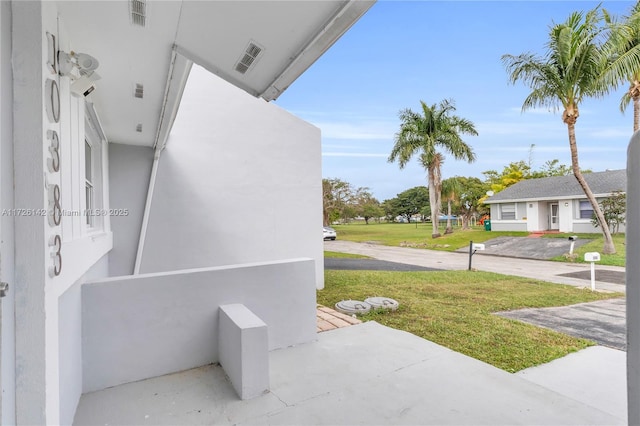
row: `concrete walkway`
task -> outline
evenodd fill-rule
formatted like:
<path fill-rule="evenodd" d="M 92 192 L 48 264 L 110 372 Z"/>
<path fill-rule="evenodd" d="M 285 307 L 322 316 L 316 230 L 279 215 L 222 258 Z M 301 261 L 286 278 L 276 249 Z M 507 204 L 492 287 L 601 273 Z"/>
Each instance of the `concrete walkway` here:
<path fill-rule="evenodd" d="M 549 383 L 549 374 L 512 374 L 408 333 L 383 326 L 372 321 L 318 334 L 317 342 L 270 352 L 270 392 L 250 400 L 239 400 L 221 368 L 213 365 L 119 386 L 83 395 L 73 425 L 400 425 L 622 425 L 626 423 L 626 414 L 617 390 L 595 382 L 590 387 L 583 384 L 595 377 L 574 368 L 565 383 Z M 602 392 L 606 398 L 593 402 Z M 589 391 L 595 387 L 599 393 L 595 396 Z M 595 369 L 604 367 L 596 362 Z"/>

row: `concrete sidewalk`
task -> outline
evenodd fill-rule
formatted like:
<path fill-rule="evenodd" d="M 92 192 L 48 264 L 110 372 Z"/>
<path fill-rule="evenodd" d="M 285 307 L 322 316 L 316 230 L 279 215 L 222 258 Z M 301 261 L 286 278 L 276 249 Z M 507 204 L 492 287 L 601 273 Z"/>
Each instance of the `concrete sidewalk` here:
<path fill-rule="evenodd" d="M 472 269 L 537 279 L 555 283 L 570 285 L 581 288 L 590 288 L 590 282 L 588 278 L 576 278 L 576 276 L 590 276 L 590 265 L 586 264 L 568 263 L 520 258 L 515 257 L 519 254 L 515 250 L 510 257 L 485 255 L 478 251 L 472 258 Z M 447 270 L 467 270 L 469 263 L 469 253 L 439 251 L 401 247 L 393 247 L 367 243 L 357 243 L 348 241 L 337 240 L 325 242 L 325 250 L 365 255 L 382 260 Z M 616 283 L 600 281 L 596 282 L 596 289 L 604 291 L 625 292 L 625 284 L 618 279 Z M 620 267 L 596 265 L 596 271 L 608 271 L 618 276 L 624 274 L 625 268 Z"/>

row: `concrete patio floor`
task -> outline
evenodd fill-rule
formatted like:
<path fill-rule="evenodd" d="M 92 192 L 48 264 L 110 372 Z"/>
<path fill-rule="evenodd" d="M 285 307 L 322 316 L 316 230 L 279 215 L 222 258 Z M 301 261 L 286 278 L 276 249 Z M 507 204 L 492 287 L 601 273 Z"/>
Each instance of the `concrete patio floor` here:
<path fill-rule="evenodd" d="M 625 401 L 624 363 L 617 359 L 625 353 L 597 346 L 598 353 L 581 356 L 596 365 L 607 365 L 609 374 L 580 369 L 580 362 L 573 362 L 573 369 L 564 369 L 560 389 L 558 383 L 549 382 L 557 361 L 518 373 L 512 374 L 408 333 L 383 326 L 372 321 L 317 334 L 319 341 L 270 353 L 270 369 L 271 391 L 255 399 L 244 401 L 238 399 L 220 367 L 213 365 L 124 385 L 83 395 L 75 417 L 74 425 L 131 425 L 154 424 L 161 425 L 232 424 L 311 425 L 399 424 L 550 425 L 626 424 L 626 407 L 602 401 L 602 394 L 615 401 Z M 612 363 L 603 364 L 603 359 L 612 359 Z M 545 369 L 553 369 L 551 375 L 544 373 Z M 567 388 L 582 391 L 570 393 Z"/>

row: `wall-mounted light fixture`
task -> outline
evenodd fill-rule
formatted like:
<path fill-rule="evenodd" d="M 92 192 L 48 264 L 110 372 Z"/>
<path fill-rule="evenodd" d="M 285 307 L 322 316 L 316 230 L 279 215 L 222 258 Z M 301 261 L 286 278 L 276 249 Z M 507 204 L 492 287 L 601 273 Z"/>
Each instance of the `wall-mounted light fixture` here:
<path fill-rule="evenodd" d="M 59 50 L 58 53 L 59 75 L 63 76 L 67 76 L 75 80 L 83 76 L 89 78 L 92 82 L 101 78 L 95 71 L 98 68 L 99 64 L 98 60 L 90 55 L 83 53 L 77 53 L 71 50 L 69 53 Z M 77 74 L 72 73 L 77 70 Z"/>
<path fill-rule="evenodd" d="M 95 71 L 99 65 L 98 60 L 92 56 L 84 53 L 78 53 L 71 51 L 68 53 L 58 50 L 58 60 L 59 74 L 62 76 L 68 76 L 73 82 L 70 89 L 75 93 L 87 97 L 95 88 L 94 81 L 98 80 L 101 78 Z"/>
<path fill-rule="evenodd" d="M 565 207 L 568 207 L 569 205 L 568 201 L 567 203 L 566 201 L 564 204 Z"/>

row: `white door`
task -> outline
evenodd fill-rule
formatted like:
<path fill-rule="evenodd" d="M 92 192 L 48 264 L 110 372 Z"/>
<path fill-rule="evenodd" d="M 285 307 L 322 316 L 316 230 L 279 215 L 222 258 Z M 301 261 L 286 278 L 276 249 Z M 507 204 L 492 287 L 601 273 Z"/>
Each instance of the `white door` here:
<path fill-rule="evenodd" d="M 549 205 L 550 207 L 550 212 L 549 229 L 552 230 L 559 230 L 559 207 L 558 203 L 553 203 Z"/>

